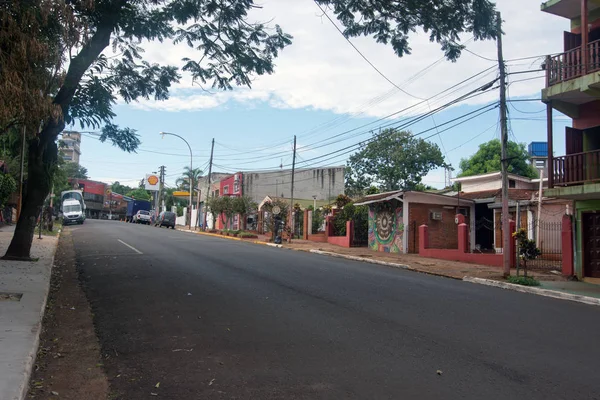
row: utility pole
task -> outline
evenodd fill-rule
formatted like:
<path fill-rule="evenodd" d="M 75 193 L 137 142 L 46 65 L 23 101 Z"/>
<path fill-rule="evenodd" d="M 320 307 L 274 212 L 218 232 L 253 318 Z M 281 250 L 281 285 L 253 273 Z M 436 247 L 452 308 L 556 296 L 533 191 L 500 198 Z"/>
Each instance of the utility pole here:
<path fill-rule="evenodd" d="M 507 152 L 508 144 L 507 118 L 506 99 L 506 77 L 502 46 L 502 23 L 501 12 L 496 12 L 497 24 L 497 47 L 500 81 L 500 113 L 501 135 L 501 145 L 502 201 L 502 212 L 503 272 L 504 277 L 510 276 L 510 246 L 511 236 L 509 220 L 509 206 L 508 183 L 508 156 Z"/>
<path fill-rule="evenodd" d="M 288 239 L 288 243 L 291 243 L 292 239 L 293 231 L 293 227 L 294 199 L 294 179 L 295 171 L 296 149 L 296 136 L 294 136 L 293 151 L 293 159 L 291 177 L 291 188 L 290 211 L 290 234 Z"/>
<path fill-rule="evenodd" d="M 162 194 L 164 189 L 165 173 L 165 169 L 167 168 L 163 165 L 159 167 L 159 180 L 160 178 L 159 189 L 157 199 L 156 209 L 160 212 L 162 211 L 160 208 Z"/>
<path fill-rule="evenodd" d="M 209 195 L 211 191 L 211 182 L 212 168 L 213 160 L 214 144 L 215 142 L 213 137 L 211 147 L 211 152 L 209 162 L 208 180 L 208 184 L 206 192 L 206 201 L 204 207 L 204 220 L 203 225 L 205 231 L 207 228 L 207 217 L 208 209 L 207 207 L 209 199 Z"/>

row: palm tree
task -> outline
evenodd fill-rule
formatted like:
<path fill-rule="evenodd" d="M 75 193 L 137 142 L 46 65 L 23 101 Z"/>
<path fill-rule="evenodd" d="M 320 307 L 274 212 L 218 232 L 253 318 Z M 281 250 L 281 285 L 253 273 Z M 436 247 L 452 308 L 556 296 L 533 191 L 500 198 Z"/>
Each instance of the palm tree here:
<path fill-rule="evenodd" d="M 189 191 L 189 186 L 190 176 L 193 180 L 193 185 L 196 186 L 199 179 L 202 176 L 203 172 L 200 168 L 195 168 L 191 170 L 186 166 L 183 173 L 181 177 L 176 180 L 176 186 L 181 190 Z"/>

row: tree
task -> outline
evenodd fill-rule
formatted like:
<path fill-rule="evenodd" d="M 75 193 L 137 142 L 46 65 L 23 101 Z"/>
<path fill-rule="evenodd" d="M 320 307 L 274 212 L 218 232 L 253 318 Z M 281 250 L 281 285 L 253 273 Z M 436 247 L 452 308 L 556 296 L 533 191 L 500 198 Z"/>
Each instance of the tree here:
<path fill-rule="evenodd" d="M 115 181 L 115 182 L 111 184 L 111 189 L 113 193 L 124 194 L 131 192 L 134 188 L 125 185 L 121 185 L 119 181 Z"/>
<path fill-rule="evenodd" d="M 477 152 L 470 157 L 465 159 L 461 159 L 460 164 L 461 173 L 457 176 L 462 177 L 488 173 L 501 171 L 501 143 L 499 139 L 495 139 L 485 143 L 481 144 Z M 537 178 L 538 174 L 535 168 L 528 162 L 529 156 L 524 144 L 509 141 L 507 151 L 509 161 L 508 172 L 510 173 L 532 178 Z"/>
<path fill-rule="evenodd" d="M 120 128 L 111 122 L 114 116 L 113 107 L 119 95 L 126 103 L 142 98 L 168 99 L 170 85 L 179 81 L 180 75 L 176 66 L 152 64 L 143 59 L 143 43 L 156 40 L 186 44 L 195 51 L 185 58 L 183 68 L 197 84 L 227 90 L 236 85 L 250 86 L 252 75 L 272 74 L 279 51 L 291 43 L 291 38 L 277 26 L 271 28 L 266 24 L 249 22 L 248 11 L 255 7 L 252 0 L 177 0 L 167 1 L 145 0 L 108 0 L 79 2 L 64 0 L 15 0 L 0 3 L 0 70 L 3 78 L 0 82 L 0 133 L 15 127 L 26 130 L 28 138 L 28 191 L 24 194 L 22 211 L 5 258 L 28 259 L 38 211 L 50 189 L 53 169 L 57 163 L 57 137 L 66 125 L 75 124 L 101 130 L 100 141 L 108 141 L 128 152 L 135 151 L 140 142 L 135 130 Z M 117 55 L 109 58 L 103 54 L 110 45 Z"/>
<path fill-rule="evenodd" d="M 234 214 L 239 214 L 240 218 L 240 223 L 239 227 L 242 231 L 246 229 L 247 216 L 257 210 L 258 204 L 251 199 L 250 197 L 246 196 L 241 196 L 232 198 L 232 208 Z"/>
<path fill-rule="evenodd" d="M 149 201 L 152 197 L 148 192 L 148 191 L 142 188 L 137 188 L 127 193 L 126 196 L 131 197 L 137 200 L 144 200 Z"/>
<path fill-rule="evenodd" d="M 202 176 L 203 172 L 200 168 L 195 168 L 190 171 L 190 166 L 185 166 L 182 176 L 177 179 L 175 183 L 178 188 L 182 190 L 189 191 L 189 182 L 191 176 L 193 184 L 198 182 L 199 178 Z"/>
<path fill-rule="evenodd" d="M 414 190 L 417 185 L 421 183 L 422 177 L 433 169 L 446 166 L 441 151 L 437 145 L 415 137 L 408 131 L 398 131 L 391 129 L 386 129 L 378 134 L 374 134 L 371 140 L 361 144 L 360 150 L 349 158 L 348 165 L 351 171 L 351 175 L 356 181 L 361 180 L 363 186 L 361 190 L 365 190 L 372 185 L 378 186 L 382 191 L 403 190 Z"/>
<path fill-rule="evenodd" d="M 416 184 L 413 189 L 415 191 L 422 191 L 420 192 L 428 191 L 437 190 L 436 188 L 426 184 L 420 183 Z"/>
<path fill-rule="evenodd" d="M 229 220 L 232 215 L 233 217 L 232 202 L 232 197 L 227 196 L 210 197 L 207 204 L 213 217 L 213 227 L 217 216 L 220 216 L 223 223 L 226 227 Z"/>
<path fill-rule="evenodd" d="M 85 167 L 79 165 L 79 164 L 71 162 L 65 162 L 62 168 L 65 172 L 65 173 L 68 178 L 87 179 L 88 179 L 87 170 Z"/>
<path fill-rule="evenodd" d="M 334 13 L 345 28 L 344 33 L 345 37 L 372 36 L 377 42 L 392 46 L 396 54 L 401 57 L 412 52 L 409 43 L 409 34 L 416 31 L 419 27 L 429 34 L 430 41 L 439 43 L 447 58 L 452 61 L 457 60 L 465 46 L 460 44 L 460 34 L 466 32 L 471 33 L 475 40 L 495 39 L 497 35 L 495 9 L 494 4 L 488 0 L 407 0 L 403 1 L 385 0 L 372 1 L 368 0 L 315 0 L 317 4 L 331 7 Z"/>

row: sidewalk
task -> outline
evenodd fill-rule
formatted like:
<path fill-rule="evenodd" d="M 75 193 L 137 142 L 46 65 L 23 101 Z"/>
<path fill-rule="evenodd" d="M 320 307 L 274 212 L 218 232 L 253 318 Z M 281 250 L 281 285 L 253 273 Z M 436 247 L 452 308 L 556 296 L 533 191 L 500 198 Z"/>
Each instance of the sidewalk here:
<path fill-rule="evenodd" d="M 32 258 L 40 258 L 35 262 L 0 261 L 0 400 L 22 400 L 26 394 L 28 383 L 38 346 L 42 318 L 48 293 L 52 264 L 59 237 L 43 236 L 42 241 L 34 237 L 31 252 Z M 0 256 L 4 254 L 11 240 L 14 230 L 14 225 L 4 227 L 0 232 Z"/>

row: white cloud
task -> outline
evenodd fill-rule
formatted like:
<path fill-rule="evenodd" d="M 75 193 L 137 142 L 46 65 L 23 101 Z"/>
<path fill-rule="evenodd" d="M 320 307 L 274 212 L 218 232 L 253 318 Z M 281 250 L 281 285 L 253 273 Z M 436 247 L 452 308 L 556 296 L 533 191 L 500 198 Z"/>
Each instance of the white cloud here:
<path fill-rule="evenodd" d="M 229 92 L 210 93 L 192 84 L 191 78 L 186 73 L 180 83 L 174 86 L 170 100 L 162 102 L 144 101 L 133 105 L 138 108 L 171 111 L 210 109 L 224 106 L 232 100 L 249 106 L 265 103 L 278 108 L 311 108 L 343 113 L 362 111 L 367 115 L 380 117 L 413 104 L 418 100 L 397 91 L 364 61 L 326 19 L 319 16 L 320 10 L 310 1 L 286 0 L 265 0 L 263 8 L 255 12 L 257 18 L 269 21 L 272 17 L 287 32 L 294 36 L 293 44 L 284 50 L 276 60 L 276 69 L 274 75 L 257 77 L 251 89 L 239 89 Z M 498 6 L 505 22 L 504 51 L 506 60 L 561 52 L 562 38 L 561 30 L 568 29 L 568 21 L 539 11 L 539 1 L 502 0 Z M 399 59 L 390 47 L 375 43 L 372 38 L 353 38 L 353 43 L 388 77 L 399 85 L 443 55 L 437 44 L 429 42 L 426 34 L 414 35 L 411 42 L 412 54 Z M 457 63 L 444 61 L 405 87 L 407 91 L 425 99 L 495 63 L 465 52 Z M 183 57 L 194 57 L 194 51 L 183 44 L 147 43 L 145 57 L 151 61 L 181 66 Z M 543 83 L 541 78 L 512 84 L 510 88 L 510 96 L 538 95 Z M 468 49 L 490 59 L 496 59 L 496 42 L 469 42 Z M 508 63 L 510 71 L 534 69 L 541 64 L 542 58 Z M 469 101 L 473 103 L 493 100 L 497 97 L 495 93 Z M 531 77 L 535 74 L 514 75 L 514 80 Z M 373 104 L 373 98 L 387 93 L 386 97 Z M 478 84 L 494 78 L 493 72 Z"/>

